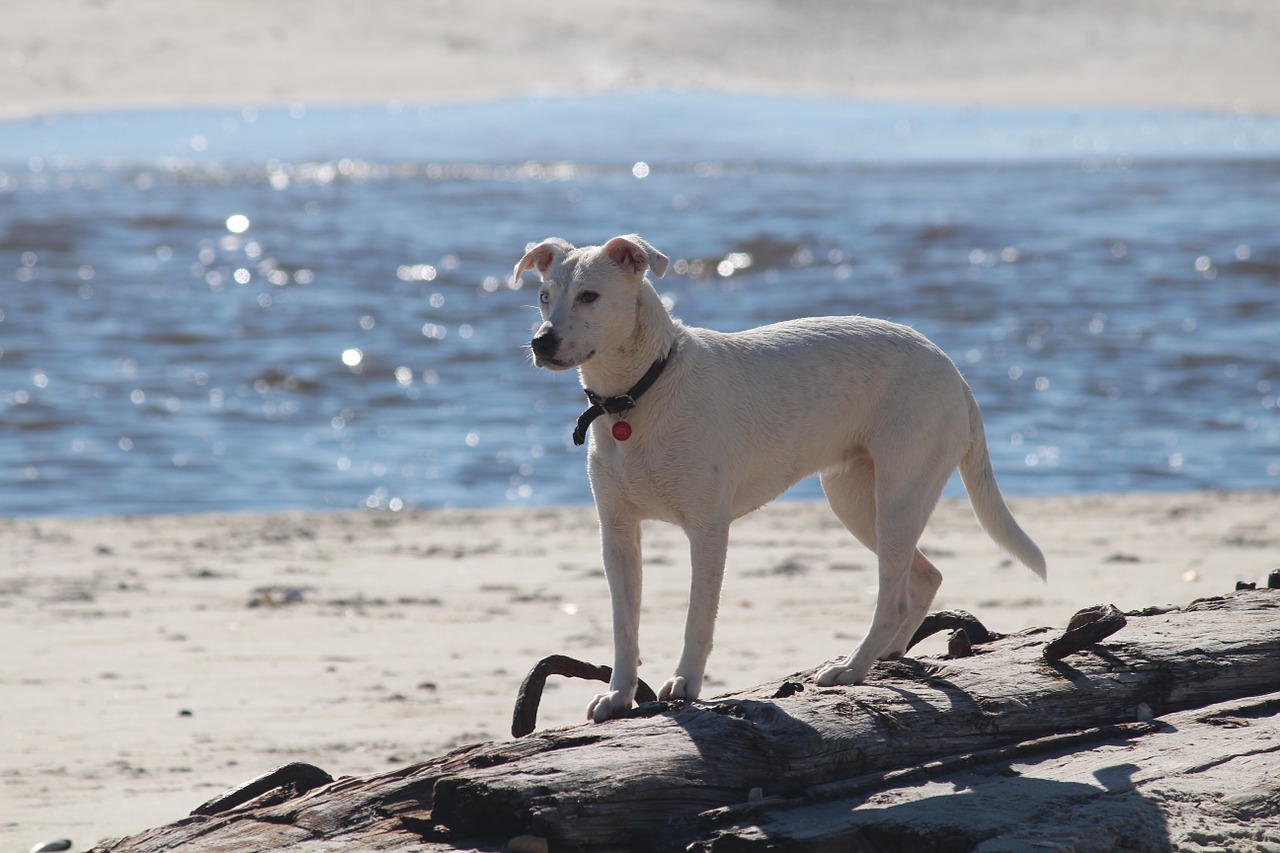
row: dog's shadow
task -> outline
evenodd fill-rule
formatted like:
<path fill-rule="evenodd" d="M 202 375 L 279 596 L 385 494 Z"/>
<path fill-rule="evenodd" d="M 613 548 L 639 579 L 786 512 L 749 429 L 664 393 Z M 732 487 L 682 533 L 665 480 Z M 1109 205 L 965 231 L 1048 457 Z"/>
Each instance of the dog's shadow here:
<path fill-rule="evenodd" d="M 709 787 L 746 790 L 759 786 L 767 800 L 741 817 L 757 831 L 790 839 L 798 826 L 821 824 L 824 840 L 847 841 L 856 850 L 918 849 L 931 834 L 946 840 L 945 849 L 968 850 L 990 840 L 1012 848 L 1042 840 L 1098 843 L 1119 826 L 1142 849 L 1170 849 L 1166 818 L 1131 781 L 1136 765 L 1120 763 L 1081 773 L 1087 781 L 1065 781 L 1038 775 L 1083 749 L 1072 744 L 1027 756 L 1012 750 L 1006 755 L 966 756 L 963 743 L 952 742 L 959 755 L 922 754 L 927 749 L 903 750 L 903 764 L 885 769 L 884 756 L 900 733 L 940 714 L 971 714 L 990 719 L 990 710 L 945 678 L 945 671 L 933 663 L 905 659 L 881 664 L 867 685 L 819 689 L 801 674 L 780 683 L 776 697 L 766 700 L 728 697 L 704 702 L 657 702 L 635 709 L 636 716 L 666 716 L 685 731 L 703 759 L 697 770 L 698 783 Z M 813 690 L 842 695 L 835 703 L 823 702 L 823 713 L 867 715 L 871 733 L 851 738 L 848 724 L 823 725 L 823 720 L 788 702 L 795 694 Z M 1119 735 L 1090 742 L 1084 750 L 1123 746 L 1133 738 Z M 852 771 L 837 781 L 831 778 L 832 763 L 856 768 L 861 759 L 876 770 Z M 895 702 L 876 702 L 867 690 L 894 692 Z M 930 698 L 910 689 L 911 680 L 931 686 Z M 931 752 L 945 751 L 948 742 L 938 733 Z M 939 695 L 951 705 L 940 710 Z M 770 808 L 773 797 L 786 802 Z"/>

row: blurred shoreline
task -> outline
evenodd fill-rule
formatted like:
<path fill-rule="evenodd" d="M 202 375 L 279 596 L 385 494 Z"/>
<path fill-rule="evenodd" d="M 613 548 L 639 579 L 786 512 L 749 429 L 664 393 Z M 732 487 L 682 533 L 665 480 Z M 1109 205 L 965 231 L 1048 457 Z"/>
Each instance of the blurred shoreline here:
<path fill-rule="evenodd" d="M 656 89 L 826 96 L 869 100 L 1021 106 L 1157 107 L 1251 114 L 1280 113 L 1280 6 L 1267 0 L 1237 0 L 1172 7 L 1161 0 L 1084 0 L 1075 3 L 915 0 L 905 2 L 657 0 L 640 8 L 623 0 L 577 0 L 557 4 L 420 2 L 316 0 L 156 2 L 152 0 L 51 0 L 8 7 L 0 45 L 0 115 L 17 116 L 100 109 L 307 104 L 432 103 L 487 100 L 523 94 L 586 93 Z"/>

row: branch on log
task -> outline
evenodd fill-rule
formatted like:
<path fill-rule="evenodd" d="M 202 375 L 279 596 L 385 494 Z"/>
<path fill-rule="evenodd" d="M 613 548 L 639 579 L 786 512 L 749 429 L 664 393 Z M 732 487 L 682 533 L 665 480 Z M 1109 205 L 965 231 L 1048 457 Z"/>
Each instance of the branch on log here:
<path fill-rule="evenodd" d="M 310 790 L 333 781 L 329 774 L 313 765 L 302 763 L 290 763 L 277 768 L 210 800 L 194 809 L 192 815 L 212 815 L 242 807 L 251 803 L 256 806 L 270 805 L 300 796 Z"/>
<path fill-rule="evenodd" d="M 1063 636 L 1047 645 L 1044 650 L 1043 655 L 1047 661 L 1055 662 L 1098 643 L 1117 632 L 1127 624 L 1126 616 L 1112 605 L 1097 605 L 1078 612 L 1072 617 Z"/>
<path fill-rule="evenodd" d="M 970 646 L 991 642 L 1002 637 L 1001 635 L 991 632 L 973 615 L 959 610 L 933 612 L 927 615 L 907 645 L 907 651 L 925 639 L 942 630 L 949 630 L 963 632 Z"/>
<path fill-rule="evenodd" d="M 537 714 L 546 679 L 551 675 L 556 675 L 601 681 L 607 684 L 612 676 L 612 668 L 604 665 L 592 665 L 564 655 L 552 655 L 540 661 L 530 672 L 521 684 L 513 712 L 512 737 L 522 737 L 535 731 Z M 638 680 L 636 701 L 642 704 L 656 701 L 657 697 L 651 687 L 642 680 Z"/>
<path fill-rule="evenodd" d="M 694 849 L 703 851 L 955 849 L 1015 849 L 1037 838 L 1081 850 L 1114 849 L 1120 832 L 1132 849 L 1169 849 L 1184 840 L 1222 837 L 1222 848 L 1280 842 L 1280 597 L 1275 590 L 1256 590 L 1197 602 L 1182 611 L 1131 615 L 1123 632 L 1056 662 L 1043 657 L 1051 633 L 1039 628 L 988 642 L 971 658 L 882 662 L 861 687 L 817 688 L 808 672 L 703 703 L 653 703 L 627 719 L 540 732 L 515 741 L 479 744 L 389 774 L 341 779 L 278 802 L 259 797 L 229 810 L 191 818 L 96 848 L 103 853 L 153 853 L 189 843 L 198 851 L 283 850 L 318 853 L 340 844 L 383 850 L 497 849 L 514 835 L 547 838 L 551 850 Z"/>

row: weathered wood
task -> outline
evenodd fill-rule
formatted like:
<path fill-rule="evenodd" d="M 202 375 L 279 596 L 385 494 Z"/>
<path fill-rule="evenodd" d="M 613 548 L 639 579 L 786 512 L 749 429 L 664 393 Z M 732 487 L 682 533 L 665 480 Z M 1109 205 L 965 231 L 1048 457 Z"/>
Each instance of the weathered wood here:
<path fill-rule="evenodd" d="M 973 756 L 970 762 L 918 768 L 866 789 L 869 795 L 826 798 L 821 790 L 807 792 L 808 796 L 737 812 L 738 821 L 717 827 L 688 848 L 699 853 L 751 853 L 764 850 L 812 853 L 899 850 L 922 851 L 981 850 L 985 853 L 1043 850 L 1107 853 L 1118 850 L 1280 850 L 1280 779 L 1280 692 L 1171 714 L 1156 723 L 1092 730 L 1092 743 L 1064 742 L 1043 754 Z"/>
<path fill-rule="evenodd" d="M 328 773 L 312 765 L 298 762 L 283 765 L 210 800 L 192 810 L 192 815 L 212 815 L 253 804 L 260 806 L 270 804 L 264 800 L 269 797 L 271 803 L 292 799 L 322 785 L 335 781 Z"/>
<path fill-rule="evenodd" d="M 816 688 L 807 673 L 689 707 L 654 702 L 629 719 L 542 732 L 520 740 L 472 746 L 397 772 L 338 781 L 284 802 L 195 817 L 96 848 L 104 853 L 149 853 L 189 843 L 194 850 L 324 850 L 357 844 L 364 849 L 410 850 L 496 849 L 510 837 L 528 833 L 550 839 L 551 849 L 682 849 L 694 843 L 706 850 L 819 849 L 898 849 L 943 793 L 957 796 L 912 849 L 967 850 L 1036 825 L 1028 819 L 1006 820 L 973 810 L 1001 811 L 997 789 L 1044 801 L 1043 832 L 1059 832 L 1069 812 L 1092 799 L 1124 812 L 1120 826 L 1149 827 L 1131 849 L 1168 849 L 1168 832 L 1190 819 L 1168 802 L 1144 794 L 1136 779 L 1167 781 L 1170 798 L 1181 796 L 1178 778 L 1205 779 L 1217 760 L 1256 773 L 1258 794 L 1240 801 L 1240 815 L 1253 815 L 1259 833 L 1276 827 L 1280 790 L 1276 697 L 1230 705 L 1235 700 L 1272 694 L 1280 687 L 1280 593 L 1257 589 L 1198 603 L 1179 612 L 1131 616 L 1122 632 L 1061 662 L 1045 661 L 1043 653 L 1054 632 L 1030 630 L 973 648 L 973 657 L 883 663 L 858 687 Z M 1263 741 L 1250 751 L 1243 733 L 1230 734 L 1228 719 L 1247 720 Z M 819 818 L 830 823 L 827 837 L 795 830 Z M 982 789 L 965 799 L 947 780 L 967 780 Z M 1126 780 L 1107 768 L 1124 764 L 1119 749 L 1136 768 Z M 1240 787 L 1219 776 L 1222 796 L 1238 796 Z M 833 823 L 835 814 L 856 814 L 868 822 Z M 903 785 L 936 793 L 911 799 Z M 740 809 L 755 787 L 764 797 Z M 1195 755 L 1205 767 L 1195 775 L 1188 768 Z M 1154 725 L 1134 723 L 1153 714 Z"/>
<path fill-rule="evenodd" d="M 1046 660 L 1053 662 L 1059 661 L 1070 655 L 1096 644 L 1123 628 L 1128 623 L 1125 615 L 1112 605 L 1097 605 L 1078 612 L 1071 619 L 1063 636 L 1045 646 L 1043 654 Z"/>
<path fill-rule="evenodd" d="M 511 731 L 513 737 L 521 737 L 535 731 L 538 710 L 547 677 L 557 675 L 609 683 L 613 669 L 606 665 L 593 665 L 565 655 L 551 655 L 541 660 L 533 667 L 520 686 L 514 708 Z M 638 680 L 636 695 L 637 704 L 656 701 L 657 697 L 651 687 L 642 680 Z"/>
<path fill-rule="evenodd" d="M 926 616 L 907 645 L 908 651 L 923 640 L 942 630 L 962 631 L 971 645 L 987 643 L 1004 636 L 990 631 L 972 614 L 957 609 L 931 612 Z"/>

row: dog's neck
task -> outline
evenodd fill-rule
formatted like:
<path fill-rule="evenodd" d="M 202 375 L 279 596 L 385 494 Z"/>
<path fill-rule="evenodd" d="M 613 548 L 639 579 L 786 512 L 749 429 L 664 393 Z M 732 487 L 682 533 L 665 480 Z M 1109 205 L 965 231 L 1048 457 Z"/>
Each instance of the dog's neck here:
<path fill-rule="evenodd" d="M 632 335 L 614 347 L 599 352 L 579 369 L 583 387 L 605 397 L 624 394 L 645 374 L 654 363 L 667 357 L 678 335 L 678 325 L 667 311 L 655 289 L 646 278 L 638 290 L 636 323 Z"/>

